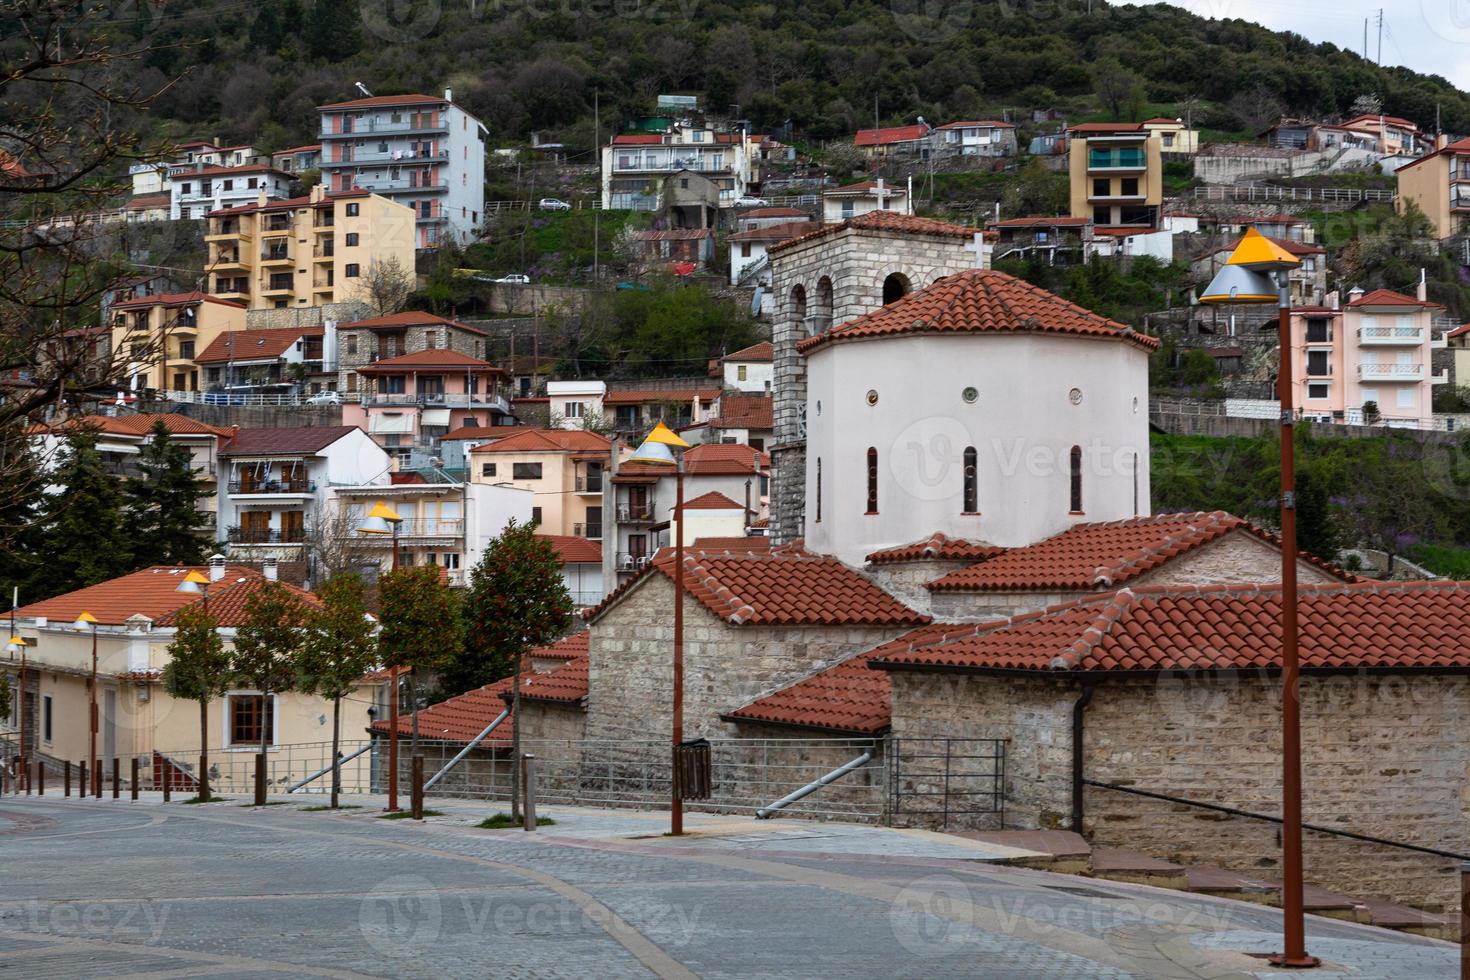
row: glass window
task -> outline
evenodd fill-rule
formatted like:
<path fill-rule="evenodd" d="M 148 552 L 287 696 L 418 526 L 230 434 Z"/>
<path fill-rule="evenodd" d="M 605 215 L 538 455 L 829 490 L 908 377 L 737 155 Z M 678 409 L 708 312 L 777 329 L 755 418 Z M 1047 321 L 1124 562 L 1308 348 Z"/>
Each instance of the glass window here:
<path fill-rule="evenodd" d="M 867 514 L 878 514 L 878 454 L 876 448 L 870 447 L 867 451 L 866 457 L 867 479 Z"/>
<path fill-rule="evenodd" d="M 973 447 L 967 447 L 963 453 L 963 512 L 969 514 L 976 513 L 978 509 L 977 502 L 978 493 L 977 480 L 977 450 Z"/>
<path fill-rule="evenodd" d="M 1082 452 L 1080 447 L 1075 446 L 1071 448 L 1070 459 L 1070 508 L 1072 513 L 1079 514 L 1083 511 Z"/>
<path fill-rule="evenodd" d="M 512 479 L 519 480 L 538 480 L 542 478 L 542 464 L 538 462 L 513 462 L 512 467 Z"/>
<path fill-rule="evenodd" d="M 496 477 L 496 463 L 482 463 L 481 471 L 482 477 Z"/>
<path fill-rule="evenodd" d="M 267 698 L 258 694 L 230 695 L 227 700 L 229 737 L 232 745 L 260 745 L 263 730 L 266 744 L 273 743 L 274 696 Z"/>
<path fill-rule="evenodd" d="M 359 233 L 354 232 L 352 233 L 347 233 L 345 242 L 346 246 L 353 247 L 359 245 Z"/>
<path fill-rule="evenodd" d="M 344 274 L 344 278 L 355 278 L 360 276 L 360 267 L 358 263 L 349 263 L 345 265 Z"/>
<path fill-rule="evenodd" d="M 351 202 L 346 205 L 346 216 L 353 217 L 359 215 L 360 206 L 359 203 Z"/>

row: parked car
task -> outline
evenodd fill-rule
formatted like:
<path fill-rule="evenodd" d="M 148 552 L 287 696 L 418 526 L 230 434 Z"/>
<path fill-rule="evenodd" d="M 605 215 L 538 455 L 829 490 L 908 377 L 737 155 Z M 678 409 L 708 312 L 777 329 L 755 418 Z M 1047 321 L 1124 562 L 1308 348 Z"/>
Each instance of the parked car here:
<path fill-rule="evenodd" d="M 510 274 L 491 281 L 501 284 L 528 284 L 532 281 L 529 276 L 524 274 Z"/>
<path fill-rule="evenodd" d="M 567 211 L 571 210 L 571 205 L 567 202 L 554 198 L 542 198 L 538 204 L 538 208 L 542 210 Z"/>
<path fill-rule="evenodd" d="M 757 207 L 762 207 L 769 206 L 769 202 L 763 198 L 751 196 L 743 196 L 735 200 L 734 206 L 738 208 Z"/>
<path fill-rule="evenodd" d="M 325 390 L 311 396 L 306 400 L 308 405 L 319 406 L 338 406 L 342 404 L 342 398 L 339 392 L 331 390 Z"/>

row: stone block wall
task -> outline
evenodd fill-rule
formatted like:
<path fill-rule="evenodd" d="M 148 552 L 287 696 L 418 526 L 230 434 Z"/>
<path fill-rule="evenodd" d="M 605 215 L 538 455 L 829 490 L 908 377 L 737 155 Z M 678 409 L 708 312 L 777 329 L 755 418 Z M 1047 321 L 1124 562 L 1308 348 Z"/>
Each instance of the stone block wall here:
<path fill-rule="evenodd" d="M 923 612 L 933 614 L 933 600 L 938 597 L 924 586 L 928 583 L 974 563 L 969 561 L 950 561 L 925 560 L 910 562 L 877 564 L 867 566 L 865 572 L 878 586 L 896 597 L 910 607 Z"/>
<path fill-rule="evenodd" d="M 438 324 L 406 327 L 402 331 L 403 343 L 397 354 L 414 353 L 428 349 L 428 336 L 432 332 L 436 339 L 436 347 L 447 348 L 472 357 L 483 359 L 486 352 L 486 338 L 476 332 L 450 328 Z M 339 391 L 360 391 L 361 381 L 354 385 L 352 379 L 357 379 L 357 369 L 373 361 L 378 349 L 378 332 L 367 329 L 339 329 L 338 352 Z M 349 353 L 349 338 L 356 338 L 356 353 Z"/>

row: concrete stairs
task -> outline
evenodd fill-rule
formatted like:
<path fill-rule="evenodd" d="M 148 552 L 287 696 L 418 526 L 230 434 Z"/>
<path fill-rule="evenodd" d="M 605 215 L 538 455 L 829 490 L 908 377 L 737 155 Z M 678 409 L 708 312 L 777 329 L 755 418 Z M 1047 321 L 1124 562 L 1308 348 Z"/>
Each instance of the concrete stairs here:
<path fill-rule="evenodd" d="M 1012 859 L 1006 863 L 1037 869 L 1101 879 L 1148 885 L 1280 907 L 1280 881 L 1271 877 L 1219 868 L 1211 865 L 1181 865 L 1141 853 L 1118 848 L 1094 847 L 1080 835 L 1069 831 L 1043 830 L 1031 831 L 958 832 L 955 836 L 1036 852 L 1031 856 Z M 1458 926 L 1451 916 L 1437 915 L 1380 899 L 1352 897 L 1307 884 L 1304 890 L 1304 906 L 1308 913 L 1441 939 L 1456 939 Z"/>

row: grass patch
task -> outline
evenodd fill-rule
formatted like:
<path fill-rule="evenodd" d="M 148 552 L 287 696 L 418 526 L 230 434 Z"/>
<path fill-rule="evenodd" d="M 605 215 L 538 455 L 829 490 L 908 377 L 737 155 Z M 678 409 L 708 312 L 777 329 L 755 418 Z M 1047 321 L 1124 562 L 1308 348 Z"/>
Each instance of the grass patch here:
<path fill-rule="evenodd" d="M 378 819 L 395 820 L 412 819 L 413 816 L 411 810 L 402 810 L 397 812 L 382 814 Z M 435 817 L 445 815 L 440 811 L 429 809 L 423 809 L 423 817 Z"/>
<path fill-rule="evenodd" d="M 227 802 L 227 798 L 216 796 L 211 796 L 206 800 L 196 796 L 180 801 L 186 804 L 193 804 Z"/>
<path fill-rule="evenodd" d="M 1427 544 L 1417 544 L 1406 549 L 1409 558 L 1433 572 L 1459 581 L 1470 580 L 1470 548 L 1447 545 Z"/>
<path fill-rule="evenodd" d="M 523 821 L 514 819 L 508 814 L 501 812 L 487 818 L 476 825 L 480 829 L 515 829 L 523 826 Z M 552 818 L 544 816 L 538 816 L 536 820 L 536 826 L 550 826 L 556 823 Z"/>
<path fill-rule="evenodd" d="M 278 806 L 287 805 L 287 801 L 268 801 L 262 804 L 258 804 L 251 802 L 240 804 L 243 807 L 270 806 Z"/>
<path fill-rule="evenodd" d="M 335 808 L 329 805 L 316 805 L 301 808 L 301 812 L 316 812 L 336 810 L 342 810 L 361 809 L 360 805 L 347 804 L 341 805 Z"/>

